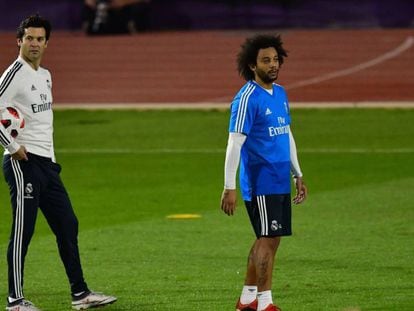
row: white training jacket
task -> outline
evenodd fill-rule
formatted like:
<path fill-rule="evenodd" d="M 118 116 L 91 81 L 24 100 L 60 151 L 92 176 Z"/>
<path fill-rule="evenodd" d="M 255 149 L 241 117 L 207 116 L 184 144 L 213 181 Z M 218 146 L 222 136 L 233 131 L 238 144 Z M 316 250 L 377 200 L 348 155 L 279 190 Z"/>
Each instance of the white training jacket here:
<path fill-rule="evenodd" d="M 5 149 L 5 153 L 14 153 L 19 149 L 21 145 L 25 146 L 28 152 L 41 156 L 50 158 L 55 161 L 54 147 L 53 142 L 52 82 L 51 75 L 49 71 L 41 67 L 36 70 L 31 67 L 24 59 L 18 57 L 3 74 L 0 79 L 0 109 L 10 106 L 15 107 L 22 112 L 25 120 L 25 127 L 23 132 L 13 139 L 3 126 L 0 126 L 0 143 Z"/>

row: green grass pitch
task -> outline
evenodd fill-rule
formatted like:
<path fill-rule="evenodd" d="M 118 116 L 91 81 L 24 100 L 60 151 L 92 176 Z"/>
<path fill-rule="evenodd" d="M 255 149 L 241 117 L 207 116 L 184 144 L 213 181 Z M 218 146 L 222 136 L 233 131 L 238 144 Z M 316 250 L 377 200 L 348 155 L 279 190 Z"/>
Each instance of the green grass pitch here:
<path fill-rule="evenodd" d="M 63 167 L 62 175 L 80 222 L 79 242 L 86 281 L 92 289 L 115 295 L 120 300 L 106 310 L 157 310 L 180 311 L 209 310 L 220 311 L 233 310 L 242 286 L 247 252 L 254 238 L 241 199 L 235 217 L 225 216 L 218 207 L 223 183 L 223 166 L 228 124 L 228 111 L 55 111 L 55 137 L 57 160 Z M 292 109 L 293 130 L 298 146 L 300 162 L 309 188 L 309 199 L 301 206 L 294 207 L 293 218 L 294 235 L 283 240 L 277 256 L 273 289 L 274 301 L 286 311 L 414 310 L 414 207 L 412 199 L 414 191 L 414 110 L 381 109 Z M 25 296 L 44 311 L 70 310 L 69 288 L 53 237 L 40 212 L 36 229 L 27 257 L 25 275 Z M 5 183 L 0 183 L 0 295 L 7 296 L 6 253 L 11 217 L 8 193 Z M 188 220 L 170 220 L 165 216 L 179 213 L 200 213 L 203 218 Z"/>

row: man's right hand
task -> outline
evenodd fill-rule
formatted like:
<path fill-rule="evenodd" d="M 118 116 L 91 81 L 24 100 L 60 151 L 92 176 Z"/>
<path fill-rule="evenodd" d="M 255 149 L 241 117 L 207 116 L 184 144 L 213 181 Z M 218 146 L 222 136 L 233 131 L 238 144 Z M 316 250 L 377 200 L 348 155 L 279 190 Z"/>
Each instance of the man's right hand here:
<path fill-rule="evenodd" d="M 12 154 L 11 153 L 11 157 L 15 160 L 23 160 L 27 161 L 28 159 L 27 155 L 27 151 L 25 147 L 21 145 L 17 152 L 16 152 Z"/>
<path fill-rule="evenodd" d="M 224 189 L 221 199 L 221 208 L 226 214 L 230 216 L 234 214 L 236 208 L 236 204 L 237 194 L 235 189 Z"/>

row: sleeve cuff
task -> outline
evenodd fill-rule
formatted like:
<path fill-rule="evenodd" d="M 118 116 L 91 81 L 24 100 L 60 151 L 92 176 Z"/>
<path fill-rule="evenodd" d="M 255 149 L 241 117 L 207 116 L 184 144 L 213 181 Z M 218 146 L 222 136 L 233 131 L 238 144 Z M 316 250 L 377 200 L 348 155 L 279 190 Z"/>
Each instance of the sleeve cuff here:
<path fill-rule="evenodd" d="M 224 189 L 229 190 L 236 190 L 236 186 L 235 182 L 233 183 L 227 183 L 224 185 Z"/>
<path fill-rule="evenodd" d="M 15 141 L 12 142 L 12 143 L 5 147 L 10 154 L 14 154 L 15 153 L 20 149 L 20 145 Z"/>

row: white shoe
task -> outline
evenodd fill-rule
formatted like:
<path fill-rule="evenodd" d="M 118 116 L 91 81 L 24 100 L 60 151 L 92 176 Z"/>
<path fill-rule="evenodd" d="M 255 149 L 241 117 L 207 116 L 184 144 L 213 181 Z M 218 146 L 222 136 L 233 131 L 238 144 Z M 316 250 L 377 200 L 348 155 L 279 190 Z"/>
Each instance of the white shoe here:
<path fill-rule="evenodd" d="M 8 305 L 6 308 L 6 310 L 11 311 L 39 311 L 41 310 L 37 308 L 29 301 L 24 299 L 13 305 Z"/>
<path fill-rule="evenodd" d="M 84 310 L 86 309 L 99 307 L 114 303 L 117 299 L 116 297 L 105 295 L 101 293 L 91 292 L 88 295 L 80 299 L 72 301 L 72 308 L 76 310 Z"/>

